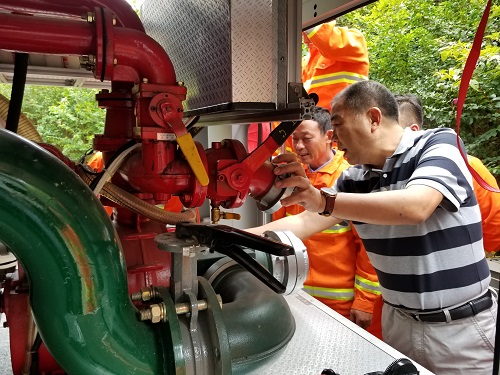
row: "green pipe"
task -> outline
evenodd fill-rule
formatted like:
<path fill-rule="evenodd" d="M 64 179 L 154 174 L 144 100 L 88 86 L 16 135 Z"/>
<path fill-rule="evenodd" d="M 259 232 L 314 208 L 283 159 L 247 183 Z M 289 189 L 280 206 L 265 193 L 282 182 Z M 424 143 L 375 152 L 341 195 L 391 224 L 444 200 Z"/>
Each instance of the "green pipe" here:
<path fill-rule="evenodd" d="M 34 318 L 43 340 L 52 355 L 68 374 L 161 374 L 174 373 L 167 362 L 164 366 L 164 356 L 160 338 L 149 325 L 138 321 L 135 308 L 129 300 L 124 259 L 112 225 L 100 203 L 79 177 L 55 157 L 35 144 L 5 130 L 0 130 L 0 238 L 14 253 L 26 272 L 30 283 L 30 297 Z"/>
<path fill-rule="evenodd" d="M 238 265 L 229 268 L 223 272 L 212 282 L 212 286 L 217 294 L 220 294 L 223 302 L 222 313 L 229 341 L 233 374 L 245 374 L 251 371 L 256 371 L 264 366 L 284 349 L 293 336 L 296 327 L 294 318 L 286 301 L 282 295 L 277 294 L 247 271 Z"/>

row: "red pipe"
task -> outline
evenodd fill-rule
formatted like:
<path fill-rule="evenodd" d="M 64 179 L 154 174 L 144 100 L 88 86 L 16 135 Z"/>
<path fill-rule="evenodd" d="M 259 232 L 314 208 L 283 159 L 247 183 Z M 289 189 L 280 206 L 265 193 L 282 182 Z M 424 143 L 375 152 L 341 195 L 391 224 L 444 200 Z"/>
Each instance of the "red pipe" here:
<path fill-rule="evenodd" d="M 97 41 L 95 26 L 86 22 L 44 17 L 37 17 L 9 14 L 0 14 L 0 49 L 9 50 L 18 52 L 75 55 L 96 55 Z M 167 54 L 161 46 L 149 36 L 136 30 L 121 28 L 113 28 L 114 40 L 114 55 L 118 64 L 133 67 L 139 74 L 140 79 L 148 78 L 149 83 L 171 85 L 177 84 L 173 65 Z"/>
<path fill-rule="evenodd" d="M 72 20 L 9 14 L 0 14 L 0 49 L 9 50 L 19 52 L 76 55 L 84 55 L 93 54 L 95 47 L 95 35 L 94 26 L 86 22 L 76 21 Z"/>
<path fill-rule="evenodd" d="M 173 65 L 168 55 L 160 44 L 146 34 L 130 29 L 114 28 L 115 39 L 114 52 L 119 65 L 125 65 L 135 67 L 138 71 L 142 79 L 147 78 L 149 83 L 171 85 L 176 85 L 176 77 Z"/>
<path fill-rule="evenodd" d="M 48 15 L 71 16 L 80 18 L 88 12 L 94 12 L 94 8 L 100 6 L 110 9 L 116 17 L 117 25 L 145 32 L 143 25 L 138 16 L 127 1 L 107 0 L 54 0 L 50 1 L 44 0 L 1 0 L 0 9 L 18 13 L 33 14 L 35 13 Z"/>

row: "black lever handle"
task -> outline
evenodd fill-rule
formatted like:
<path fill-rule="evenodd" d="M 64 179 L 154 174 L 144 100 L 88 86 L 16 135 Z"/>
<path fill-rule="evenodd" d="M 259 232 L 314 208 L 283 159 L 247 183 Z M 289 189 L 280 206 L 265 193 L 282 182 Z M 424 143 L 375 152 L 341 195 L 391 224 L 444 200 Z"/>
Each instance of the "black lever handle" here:
<path fill-rule="evenodd" d="M 181 239 L 195 237 L 201 245 L 209 246 L 210 251 L 216 251 L 229 257 L 237 262 L 274 291 L 281 294 L 286 290 L 286 287 L 280 282 L 264 267 L 243 250 L 243 247 L 249 248 L 280 256 L 294 255 L 294 250 L 291 246 L 276 242 L 272 240 L 224 225 L 210 225 L 182 222 L 176 224 L 176 237 Z"/>

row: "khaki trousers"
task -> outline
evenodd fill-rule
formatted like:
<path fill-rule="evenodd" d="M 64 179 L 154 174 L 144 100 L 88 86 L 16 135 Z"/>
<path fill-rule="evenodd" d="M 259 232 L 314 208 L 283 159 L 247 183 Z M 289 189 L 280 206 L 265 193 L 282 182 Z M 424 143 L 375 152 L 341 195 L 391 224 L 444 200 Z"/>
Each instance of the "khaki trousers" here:
<path fill-rule="evenodd" d="M 497 302 L 493 295 L 493 304 L 491 308 L 481 312 L 474 316 L 446 323 L 419 322 L 390 305 L 384 304 L 382 312 L 382 329 L 383 339 L 386 343 L 437 375 L 490 375 L 493 371 L 493 357 L 497 311 Z"/>

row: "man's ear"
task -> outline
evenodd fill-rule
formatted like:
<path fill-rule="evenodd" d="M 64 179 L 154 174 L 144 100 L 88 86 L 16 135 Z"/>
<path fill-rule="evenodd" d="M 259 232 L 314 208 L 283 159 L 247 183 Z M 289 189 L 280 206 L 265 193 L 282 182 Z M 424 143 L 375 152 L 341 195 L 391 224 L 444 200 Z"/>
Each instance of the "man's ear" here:
<path fill-rule="evenodd" d="M 419 131 L 420 129 L 419 125 L 415 124 L 411 124 L 413 125 L 410 125 L 410 129 L 413 131 Z"/>
<path fill-rule="evenodd" d="M 331 143 L 334 141 L 332 140 L 333 134 L 333 129 L 328 129 L 330 130 L 327 130 L 325 134 L 325 138 L 327 142 L 327 143 Z"/>
<path fill-rule="evenodd" d="M 382 115 L 381 110 L 377 107 L 371 107 L 368 111 L 368 115 L 370 119 L 371 123 L 371 128 L 372 132 L 377 129 L 380 125 L 381 119 L 382 119 Z"/>

